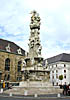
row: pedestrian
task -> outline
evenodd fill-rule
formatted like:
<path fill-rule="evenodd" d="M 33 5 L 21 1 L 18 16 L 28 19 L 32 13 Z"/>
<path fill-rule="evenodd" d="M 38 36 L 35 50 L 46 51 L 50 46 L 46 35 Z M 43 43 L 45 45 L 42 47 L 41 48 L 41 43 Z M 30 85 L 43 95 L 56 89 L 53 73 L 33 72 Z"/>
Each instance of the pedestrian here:
<path fill-rule="evenodd" d="M 5 88 L 5 82 L 3 80 L 3 88 Z"/>
<path fill-rule="evenodd" d="M 66 81 L 63 87 L 63 94 L 66 95 L 67 95 L 67 88 Z"/>
<path fill-rule="evenodd" d="M 70 83 L 68 86 L 67 93 L 70 97 Z"/>

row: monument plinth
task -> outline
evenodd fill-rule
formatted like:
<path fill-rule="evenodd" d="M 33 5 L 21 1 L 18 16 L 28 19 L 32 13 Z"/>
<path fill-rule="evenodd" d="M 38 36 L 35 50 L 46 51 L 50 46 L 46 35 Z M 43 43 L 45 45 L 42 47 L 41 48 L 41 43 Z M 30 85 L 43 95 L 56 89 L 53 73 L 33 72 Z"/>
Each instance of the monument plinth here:
<path fill-rule="evenodd" d="M 41 81 L 46 80 L 46 82 L 49 78 L 49 71 L 45 70 L 43 64 L 43 58 L 41 54 L 42 46 L 41 47 L 40 34 L 40 27 L 41 23 L 40 20 L 41 20 L 39 15 L 36 11 L 32 11 L 31 14 L 32 14 L 31 18 L 30 27 L 30 33 L 29 42 L 28 47 L 29 45 L 29 51 L 28 55 L 25 59 L 25 63 L 22 70 L 23 74 L 24 79 L 23 77 L 24 81 L 30 80 L 28 81 Z"/>

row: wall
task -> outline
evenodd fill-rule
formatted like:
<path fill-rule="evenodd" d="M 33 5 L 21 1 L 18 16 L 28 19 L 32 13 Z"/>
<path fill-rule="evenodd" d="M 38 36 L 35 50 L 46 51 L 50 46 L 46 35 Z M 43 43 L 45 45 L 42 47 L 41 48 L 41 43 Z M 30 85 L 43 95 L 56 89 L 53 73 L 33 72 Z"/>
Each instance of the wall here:
<path fill-rule="evenodd" d="M 2 73 L 1 80 L 4 80 L 5 74 L 7 75 L 10 74 L 10 80 L 8 81 L 13 81 L 11 82 L 16 81 L 17 81 L 17 77 L 21 77 L 22 76 L 20 71 L 19 74 L 17 70 L 18 61 L 20 61 L 25 58 L 23 57 L 25 56 L 14 54 L 15 53 L 11 53 L 0 51 L 0 70 Z M 5 61 L 8 57 L 10 60 L 10 71 L 5 71 Z M 21 69 L 23 67 L 21 63 Z"/>
<path fill-rule="evenodd" d="M 53 84 L 54 82 L 54 85 L 57 85 L 58 82 L 58 85 L 62 83 L 61 82 L 59 79 L 59 75 L 63 75 L 62 85 L 63 84 L 65 84 L 65 81 L 68 85 L 70 82 L 70 62 L 58 62 L 50 64 L 49 63 L 49 67 L 48 65 L 50 72 L 50 80 Z M 64 70 L 66 70 L 66 73 L 64 73 Z M 66 75 L 66 78 L 64 78 L 64 75 Z M 57 73 L 58 79 L 56 76 Z M 58 72 L 55 71 L 58 70 Z M 65 63 L 65 68 L 64 66 Z M 54 80 L 53 78 L 54 75 Z"/>

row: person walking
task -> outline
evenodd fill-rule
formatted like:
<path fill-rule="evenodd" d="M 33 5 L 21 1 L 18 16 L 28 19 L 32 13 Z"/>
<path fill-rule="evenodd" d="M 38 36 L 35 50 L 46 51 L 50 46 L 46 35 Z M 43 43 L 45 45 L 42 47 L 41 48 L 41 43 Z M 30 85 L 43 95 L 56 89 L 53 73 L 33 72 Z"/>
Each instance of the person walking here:
<path fill-rule="evenodd" d="M 63 95 L 67 95 L 67 88 L 66 81 L 63 87 Z"/>

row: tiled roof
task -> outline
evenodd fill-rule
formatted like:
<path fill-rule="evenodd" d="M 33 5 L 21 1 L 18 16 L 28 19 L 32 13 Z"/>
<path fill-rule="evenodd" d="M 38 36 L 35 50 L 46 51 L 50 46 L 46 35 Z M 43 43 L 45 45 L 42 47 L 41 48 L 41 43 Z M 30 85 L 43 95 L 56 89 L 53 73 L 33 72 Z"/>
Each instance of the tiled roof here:
<path fill-rule="evenodd" d="M 0 51 L 6 51 L 7 53 L 6 48 L 8 45 L 9 43 L 10 45 L 10 51 L 11 53 L 15 53 L 18 54 L 17 50 L 20 48 L 23 56 L 25 56 L 25 50 L 24 50 L 13 42 L 7 40 L 1 39 L 0 40 Z"/>
<path fill-rule="evenodd" d="M 70 62 L 70 54 L 63 53 L 58 55 L 57 55 L 53 57 L 51 57 L 47 59 L 48 63 L 49 64 L 54 63 L 59 61 L 66 62 Z"/>

